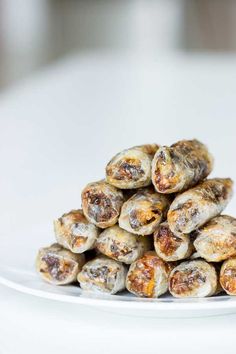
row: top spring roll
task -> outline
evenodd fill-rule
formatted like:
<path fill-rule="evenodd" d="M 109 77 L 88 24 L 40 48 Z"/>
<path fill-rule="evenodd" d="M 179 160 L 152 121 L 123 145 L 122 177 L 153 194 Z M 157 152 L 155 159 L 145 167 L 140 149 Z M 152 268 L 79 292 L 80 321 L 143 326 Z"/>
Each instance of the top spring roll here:
<path fill-rule="evenodd" d="M 151 162 L 155 153 L 159 146 L 155 144 L 151 144 L 149 145 L 144 145 L 138 146 L 124 150 L 113 157 L 107 165 L 106 168 L 106 178 L 107 182 L 119 188 L 124 189 L 130 189 L 142 187 L 147 186 L 151 184 Z"/>
<path fill-rule="evenodd" d="M 213 168 L 213 159 L 206 146 L 197 140 L 182 140 L 168 147 L 164 146 L 158 149 L 154 157 L 152 164 L 152 181 L 157 191 L 161 193 L 171 193 L 183 191 L 195 185 L 209 175 Z"/>
<path fill-rule="evenodd" d="M 207 222 L 207 221 L 221 213 L 227 205 L 232 196 L 233 190 L 233 181 L 228 178 L 224 179 L 216 178 L 212 179 L 206 180 L 195 187 L 177 196 L 172 203 L 167 215 L 168 224 L 172 232 L 176 234 L 183 233 L 187 234 L 195 230 Z"/>

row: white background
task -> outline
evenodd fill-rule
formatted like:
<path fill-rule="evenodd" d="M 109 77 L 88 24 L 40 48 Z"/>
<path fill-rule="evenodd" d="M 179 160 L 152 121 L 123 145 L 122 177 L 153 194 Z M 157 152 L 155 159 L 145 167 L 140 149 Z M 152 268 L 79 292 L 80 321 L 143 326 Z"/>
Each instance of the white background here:
<path fill-rule="evenodd" d="M 0 186 L 1 239 L 0 262 L 20 267 L 26 264 L 32 266 L 37 248 L 53 241 L 52 219 L 71 209 L 80 207 L 80 190 L 87 183 L 103 177 L 105 164 L 119 150 L 137 144 L 152 142 L 169 144 L 183 138 L 197 138 L 207 144 L 215 157 L 215 169 L 212 176 L 236 178 L 235 157 L 235 122 L 236 62 L 234 57 L 201 57 L 179 55 L 170 59 L 160 57 L 153 60 L 98 55 L 71 58 L 44 72 L 2 95 L 0 99 L 0 157 L 1 161 Z M 211 351 L 229 353 L 233 352 L 235 316 L 174 320 L 133 318 L 106 313 L 92 309 L 35 298 L 1 287 L 0 298 L 1 319 L 0 324 L 0 353 L 45 352 L 55 351 L 59 353 L 75 350 L 85 353 L 99 352 L 103 353 L 134 352 L 138 353 L 152 351 L 167 353 L 173 350 L 177 353 L 186 350 L 196 353 L 207 345 Z M 236 215 L 236 203 L 233 199 L 226 212 Z"/>

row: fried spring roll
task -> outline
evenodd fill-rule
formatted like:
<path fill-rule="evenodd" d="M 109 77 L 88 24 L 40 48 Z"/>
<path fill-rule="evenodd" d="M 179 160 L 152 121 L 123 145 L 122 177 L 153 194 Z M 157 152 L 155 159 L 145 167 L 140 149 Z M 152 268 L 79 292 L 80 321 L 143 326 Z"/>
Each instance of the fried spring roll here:
<path fill-rule="evenodd" d="M 82 210 L 81 209 L 77 210 L 73 210 L 68 213 L 63 214 L 60 218 L 54 221 L 54 228 L 56 239 L 59 244 L 75 253 L 82 253 L 88 250 L 93 248 L 97 239 L 99 232 L 97 227 L 93 224 L 88 221 L 84 215 Z"/>
<path fill-rule="evenodd" d="M 171 294 L 175 297 L 181 298 L 186 297 L 205 297 L 210 296 L 216 293 L 218 289 L 217 274 L 215 269 L 213 265 L 208 263 L 203 260 L 192 260 L 190 261 L 183 262 L 173 269 L 170 274 L 169 279 L 169 290 Z"/>
<path fill-rule="evenodd" d="M 86 263 L 83 267 L 81 271 L 78 275 L 77 279 L 80 284 L 81 288 L 88 291 L 101 292 L 103 293 L 114 294 L 125 289 L 125 282 L 127 271 L 125 266 L 121 263 L 103 256 L 98 256 L 98 257 Z"/>
<path fill-rule="evenodd" d="M 145 238 L 141 236 L 137 236 L 120 228 L 119 226 L 115 225 L 103 231 L 99 236 L 96 245 L 97 249 L 103 254 L 111 258 L 124 263 L 129 264 L 135 261 L 142 256 L 147 251 L 151 249 L 151 241 L 149 238 Z"/>
<path fill-rule="evenodd" d="M 75 281 L 78 273 L 82 268 L 85 261 L 85 258 L 83 254 L 74 254 L 70 251 L 65 249 L 60 245 L 55 243 L 48 247 L 42 248 L 39 251 L 36 260 L 36 269 L 42 278 L 44 280 L 52 284 L 56 285 L 60 285 L 69 284 Z"/>
<path fill-rule="evenodd" d="M 172 203 L 168 212 L 167 218 L 170 229 L 175 234 L 184 233 L 188 234 L 204 224 L 209 220 L 221 213 L 231 199 L 233 191 L 233 182 L 230 178 L 224 179 L 217 178 L 204 181 L 195 187 L 177 196 Z"/>
<path fill-rule="evenodd" d="M 227 294 L 232 295 L 236 295 L 236 257 L 232 257 L 232 258 L 225 260 L 222 265 L 220 272 L 220 284 Z"/>
<path fill-rule="evenodd" d="M 137 146 L 124 150 L 113 157 L 107 165 L 106 168 L 106 180 L 111 184 L 119 188 L 124 189 L 130 189 L 142 187 L 147 186 L 151 184 L 151 162 L 155 153 L 159 146 L 155 144 L 151 144 L 149 145 L 145 145 Z"/>
<path fill-rule="evenodd" d="M 162 220 L 166 217 L 167 211 L 170 205 L 170 198 L 155 192 L 152 188 L 147 188 L 140 190 L 124 203 L 122 207 L 121 212 L 119 219 L 119 223 L 120 227 L 126 230 L 135 234 L 144 235 L 148 235 L 152 234 Z"/>
<path fill-rule="evenodd" d="M 124 197 L 122 192 L 113 186 L 103 181 L 98 182 L 90 183 L 83 189 L 81 198 L 82 200 L 82 208 L 85 215 L 88 220 L 92 223 L 101 228 L 106 228 L 113 225 L 117 223 L 121 208 L 124 201 Z"/>
<path fill-rule="evenodd" d="M 194 233 L 197 236 L 194 242 L 195 247 L 200 256 L 210 262 L 219 262 L 236 255 L 236 219 L 230 216 L 225 215 L 221 215 L 212 219 L 206 224 Z"/>
<path fill-rule="evenodd" d="M 184 259 L 189 257 L 193 251 L 193 247 L 189 235 L 181 234 L 177 236 L 173 234 L 169 227 L 167 222 L 163 222 L 165 223 L 160 224 L 158 228 L 154 234 L 154 245 L 157 255 L 166 261 L 175 261 Z"/>
<path fill-rule="evenodd" d="M 152 164 L 152 181 L 157 191 L 161 193 L 171 193 L 183 191 L 195 185 L 209 175 L 213 168 L 213 159 L 206 146 L 197 140 L 182 140 L 168 147 L 164 146 L 158 149 L 154 157 Z"/>
<path fill-rule="evenodd" d="M 168 277 L 172 266 L 161 259 L 157 256 L 155 252 L 151 251 L 146 253 L 143 257 L 132 263 L 129 269 L 126 280 L 126 287 L 128 291 L 138 296 L 143 297 L 156 298 L 168 291 Z"/>

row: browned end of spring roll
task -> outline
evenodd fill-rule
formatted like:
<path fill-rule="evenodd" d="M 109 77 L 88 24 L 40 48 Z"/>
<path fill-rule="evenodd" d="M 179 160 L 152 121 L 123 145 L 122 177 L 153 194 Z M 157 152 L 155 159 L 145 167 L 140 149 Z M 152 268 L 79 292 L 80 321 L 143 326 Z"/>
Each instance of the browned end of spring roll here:
<path fill-rule="evenodd" d="M 213 168 L 213 159 L 206 146 L 197 140 L 183 140 L 174 144 L 170 147 L 160 147 L 155 154 L 152 164 L 152 181 L 157 191 L 161 193 L 171 193 L 183 191 L 193 186 L 208 176 Z"/>
<path fill-rule="evenodd" d="M 222 265 L 220 273 L 220 284 L 227 294 L 232 295 L 236 295 L 236 257 L 232 257 L 232 258 L 225 260 Z"/>
<path fill-rule="evenodd" d="M 81 198 L 82 200 L 82 208 L 85 215 L 88 220 L 92 223 L 101 228 L 105 228 L 113 225 L 117 222 L 124 199 L 122 191 L 104 181 L 100 181 L 98 182 L 90 183 L 83 189 Z"/>
<path fill-rule="evenodd" d="M 124 150 L 113 157 L 107 165 L 106 168 L 106 180 L 111 184 L 119 188 L 124 189 L 130 189 L 143 187 L 151 184 L 151 162 L 154 155 L 158 147 L 156 144 L 150 144 L 148 145 L 143 145 Z"/>
<path fill-rule="evenodd" d="M 163 222 L 165 223 L 160 224 L 154 234 L 154 245 L 157 255 L 166 261 L 175 261 L 187 258 L 192 254 L 193 250 L 193 246 L 190 239 L 189 235 L 183 234 L 177 236 L 173 234 L 169 227 L 167 222 Z"/>
<path fill-rule="evenodd" d="M 144 235 L 148 235 L 152 234 L 162 220 L 166 217 L 167 211 L 170 205 L 171 199 L 167 196 L 159 194 L 149 187 L 147 188 L 141 189 L 123 204 L 120 215 L 119 220 L 119 225 L 124 229 L 135 234 Z"/>
<path fill-rule="evenodd" d="M 213 265 L 206 262 L 202 260 L 192 260 L 190 261 L 183 262 L 173 269 L 170 274 L 169 279 L 169 290 L 172 295 L 179 298 L 186 297 L 203 297 L 210 296 L 216 293 L 218 288 L 217 279 L 217 274 L 215 269 Z"/>
<path fill-rule="evenodd" d="M 137 296 L 154 298 L 158 297 L 166 292 L 168 288 L 168 276 L 173 266 L 167 263 L 157 256 L 155 252 L 150 251 L 146 253 L 143 257 L 139 259 L 135 262 L 131 264 L 127 277 L 126 282 L 126 286 L 129 291 Z"/>
<path fill-rule="evenodd" d="M 60 245 L 56 243 L 48 247 L 41 248 L 37 254 L 36 263 L 36 269 L 42 278 L 44 280 L 52 284 L 56 285 L 60 285 L 69 284 L 75 281 L 78 273 L 81 269 L 85 261 L 85 258 L 83 254 L 74 254 L 70 251 L 65 249 Z"/>

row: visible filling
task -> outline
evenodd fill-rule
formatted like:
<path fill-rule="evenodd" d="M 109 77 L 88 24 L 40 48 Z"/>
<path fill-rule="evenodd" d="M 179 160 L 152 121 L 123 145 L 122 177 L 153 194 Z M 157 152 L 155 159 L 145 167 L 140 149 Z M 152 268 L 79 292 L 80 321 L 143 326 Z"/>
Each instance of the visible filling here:
<path fill-rule="evenodd" d="M 78 248 L 85 244 L 88 238 L 89 237 L 80 236 L 76 236 L 72 235 L 71 238 L 71 245 L 73 248 L 77 248 L 78 246 Z"/>
<path fill-rule="evenodd" d="M 121 242 L 113 240 L 112 241 L 110 248 L 111 254 L 114 256 L 112 257 L 118 258 L 122 256 L 124 257 L 125 256 L 133 252 L 134 250 L 134 248 L 132 249 L 125 244 Z"/>
<path fill-rule="evenodd" d="M 129 219 L 130 227 L 131 225 L 132 229 L 137 230 L 142 227 L 145 226 L 149 225 L 158 219 L 160 219 L 161 212 L 159 209 L 153 208 L 149 208 L 148 210 L 134 209 L 130 212 Z"/>
<path fill-rule="evenodd" d="M 131 181 L 129 180 L 137 181 L 142 178 L 142 177 L 145 173 L 141 166 L 141 164 L 140 160 L 129 158 L 125 158 L 127 159 L 119 161 L 116 165 L 114 173 L 113 178 L 117 180 L 122 180 Z"/>
<path fill-rule="evenodd" d="M 96 267 L 87 267 L 85 270 L 85 274 L 88 279 L 87 281 L 91 283 L 92 282 L 96 287 L 100 288 L 104 288 L 108 290 L 112 290 L 114 286 L 118 271 L 118 268 L 117 268 L 113 270 L 111 269 L 107 266 L 100 266 Z"/>
<path fill-rule="evenodd" d="M 224 271 L 223 275 L 221 275 L 221 283 L 223 288 L 227 291 L 233 294 L 236 294 L 236 268 L 226 268 Z"/>
<path fill-rule="evenodd" d="M 202 275 L 200 271 L 196 268 L 195 269 L 177 270 L 175 271 L 170 280 L 170 290 L 176 294 L 181 295 L 186 295 L 190 293 L 194 292 L 203 285 L 206 281 L 206 277 Z"/>
<path fill-rule="evenodd" d="M 173 255 L 180 246 L 182 242 L 182 239 L 174 235 L 167 226 L 162 226 L 161 228 L 160 226 L 159 232 L 156 234 L 155 239 L 159 246 L 160 251 L 164 254 L 168 256 Z"/>
<path fill-rule="evenodd" d="M 106 195 L 102 192 L 90 191 L 88 191 L 85 196 L 87 200 L 88 206 L 88 215 L 92 218 L 97 222 L 105 222 L 117 216 L 117 210 L 115 210 L 112 203 L 111 198 Z"/>
<path fill-rule="evenodd" d="M 44 273 L 48 273 L 52 278 L 58 281 L 62 281 L 66 279 L 68 275 L 70 275 L 74 268 L 74 264 L 71 262 L 67 260 L 61 258 L 60 260 L 58 256 L 52 254 L 48 254 L 44 256 L 43 255 L 42 259 L 45 263 L 45 264 L 41 266 L 40 272 Z"/>
<path fill-rule="evenodd" d="M 193 200 L 189 200 L 184 203 L 179 204 L 174 208 L 169 211 L 169 215 L 172 220 L 176 223 L 176 230 L 180 232 L 181 232 L 184 227 L 190 222 L 188 221 L 194 222 L 194 218 L 196 220 L 197 216 L 198 218 L 199 212 L 198 207 L 191 201 Z"/>
<path fill-rule="evenodd" d="M 158 185 L 158 189 L 163 192 L 166 190 L 174 188 L 178 182 L 178 177 L 176 174 L 176 170 L 175 165 L 179 160 L 178 156 L 174 154 L 173 150 L 168 150 L 168 154 L 167 152 L 166 154 L 162 151 L 161 150 L 158 156 L 158 160 L 156 165 L 155 176 L 155 183 Z"/>
<path fill-rule="evenodd" d="M 130 290 L 139 295 L 145 297 L 153 297 L 156 283 L 155 285 L 155 267 L 157 267 L 160 262 L 160 261 L 157 257 L 149 256 L 144 257 L 136 262 L 136 265 L 134 269 L 129 273 L 128 277 Z"/>

